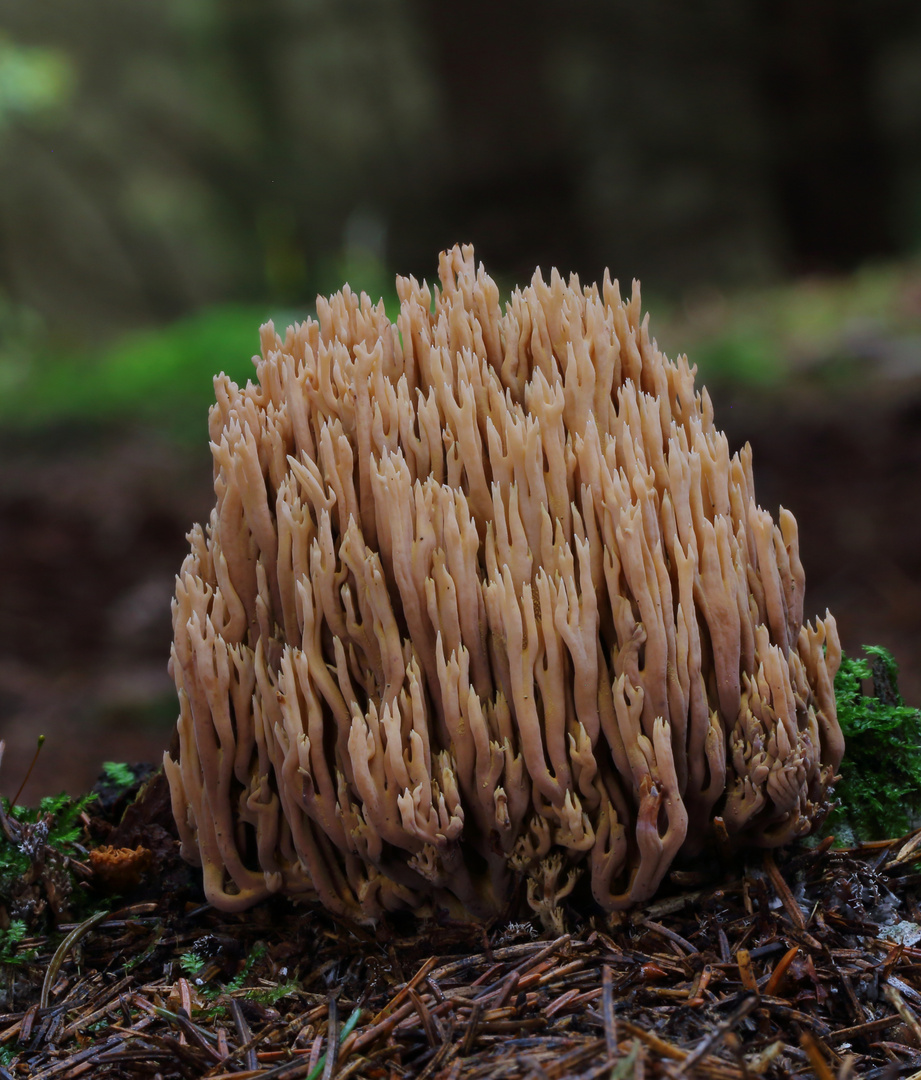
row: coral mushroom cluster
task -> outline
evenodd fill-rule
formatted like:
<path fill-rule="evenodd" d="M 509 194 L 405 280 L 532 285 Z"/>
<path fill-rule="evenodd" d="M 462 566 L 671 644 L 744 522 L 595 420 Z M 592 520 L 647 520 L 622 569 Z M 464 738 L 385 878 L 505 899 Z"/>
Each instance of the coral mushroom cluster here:
<path fill-rule="evenodd" d="M 394 325 L 383 308 L 345 288 L 282 338 L 265 325 L 255 385 L 218 378 L 210 423 L 217 500 L 207 529 L 195 525 L 176 588 L 172 668 L 180 699 L 179 760 L 164 759 L 185 857 L 202 863 L 207 897 L 218 907 L 237 911 L 274 892 L 318 900 L 341 915 L 368 921 L 391 909 L 446 910 L 484 920 L 502 910 L 522 880 L 533 908 L 550 907 L 576 887 L 609 911 L 651 897 L 676 856 L 700 850 L 718 817 L 738 841 L 769 846 L 803 835 L 821 812 L 843 750 L 831 684 L 841 656 L 833 618 L 803 625 L 803 576 L 794 517 L 781 508 L 777 524 L 754 500 L 750 447 L 733 456 L 685 357 L 669 361 L 650 338 L 636 286 L 628 303 L 606 276 L 601 288 L 538 273 L 501 308 L 497 287 L 466 247 L 440 256 L 440 289 L 397 278 L 401 310 Z"/>

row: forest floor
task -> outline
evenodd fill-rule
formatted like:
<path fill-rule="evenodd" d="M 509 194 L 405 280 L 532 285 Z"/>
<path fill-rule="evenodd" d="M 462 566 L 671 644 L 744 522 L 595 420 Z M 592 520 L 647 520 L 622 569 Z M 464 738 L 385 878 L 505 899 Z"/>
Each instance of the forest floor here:
<path fill-rule="evenodd" d="M 673 872 L 657 900 L 631 912 L 589 916 L 562 903 L 554 926 L 542 927 L 524 907 L 487 927 L 390 917 L 371 928 L 347 924 L 314 907 L 277 900 L 237 914 L 220 913 L 202 900 L 199 875 L 179 860 L 161 773 L 123 818 L 124 800 L 110 791 L 86 808 L 68 859 L 61 859 L 34 826 L 4 818 L 0 824 L 21 850 L 28 845 L 32 866 L 1 896 L 26 933 L 12 945 L 0 930 L 0 1076 L 7 1080 L 75 1080 L 79 1077 L 150 1080 L 346 1080 L 651 1080 L 696 1077 L 702 1080 L 838 1080 L 918 1077 L 921 1064 L 920 833 L 851 850 L 835 850 L 830 838 L 814 848 L 699 859 L 693 871 Z M 52 935 L 43 929 L 54 910 L 59 924 Z"/>

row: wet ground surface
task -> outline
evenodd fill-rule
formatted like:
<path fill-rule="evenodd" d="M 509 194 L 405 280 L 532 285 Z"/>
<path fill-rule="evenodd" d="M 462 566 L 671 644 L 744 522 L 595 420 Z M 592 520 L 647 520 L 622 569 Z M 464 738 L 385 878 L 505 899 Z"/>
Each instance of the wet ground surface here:
<path fill-rule="evenodd" d="M 22 798 L 27 802 L 63 789 L 77 794 L 90 788 L 104 761 L 158 761 L 169 742 L 176 709 L 166 664 L 171 636 L 169 606 L 174 577 L 187 548 L 185 534 L 192 522 L 207 517 L 213 499 L 207 444 L 183 450 L 140 432 L 92 433 L 73 429 L 35 438 L 0 436 L 0 735 L 8 743 L 0 774 L 0 793 L 12 797 L 26 770 L 39 734 L 47 735 L 41 758 Z M 829 608 L 837 618 L 845 650 L 856 654 L 863 643 L 889 647 L 900 664 L 902 693 L 909 704 L 921 704 L 921 380 L 883 379 L 858 390 L 811 383 L 769 394 L 750 390 L 715 394 L 717 423 L 728 432 L 733 449 L 751 440 L 758 500 L 774 514 L 781 503 L 797 516 L 807 581 L 806 610 L 808 618 Z"/>

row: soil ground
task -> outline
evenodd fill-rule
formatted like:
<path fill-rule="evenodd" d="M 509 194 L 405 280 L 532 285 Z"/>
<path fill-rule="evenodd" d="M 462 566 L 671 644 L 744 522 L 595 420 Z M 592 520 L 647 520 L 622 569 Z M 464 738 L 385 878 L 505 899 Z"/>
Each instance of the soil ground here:
<path fill-rule="evenodd" d="M 207 517 L 213 500 L 206 437 L 194 449 L 176 447 L 144 431 L 59 429 L 38 437 L 0 435 L 0 700 L 0 735 L 6 742 L 0 792 L 12 797 L 26 770 L 39 734 L 47 736 L 41 759 L 21 799 L 27 803 L 64 789 L 76 795 L 90 789 L 104 760 L 158 762 L 169 740 L 177 708 L 166 666 L 171 636 L 169 606 L 174 577 L 186 550 L 185 533 L 193 522 Z M 880 379 L 851 389 L 803 379 L 781 391 L 726 391 L 714 394 L 717 423 L 728 432 L 733 450 L 747 439 L 753 444 L 756 491 L 761 504 L 775 513 L 780 502 L 791 509 L 799 521 L 801 552 L 807 575 L 806 611 L 809 618 L 829 608 L 837 619 L 846 652 L 856 655 L 864 643 L 889 647 L 900 664 L 902 693 L 909 704 L 921 704 L 921 378 Z"/>

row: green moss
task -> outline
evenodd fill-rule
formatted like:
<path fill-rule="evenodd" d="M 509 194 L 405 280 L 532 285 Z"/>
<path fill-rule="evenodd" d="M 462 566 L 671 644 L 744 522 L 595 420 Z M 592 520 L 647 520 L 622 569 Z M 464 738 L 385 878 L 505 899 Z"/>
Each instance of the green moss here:
<path fill-rule="evenodd" d="M 182 954 L 179 959 L 179 963 L 184 975 L 193 978 L 197 976 L 203 971 L 206 966 L 205 960 L 200 957 L 197 952 L 192 949 Z"/>
<path fill-rule="evenodd" d="M 179 957 L 179 964 L 185 976 L 193 980 L 200 998 L 213 1004 L 201 1011 L 208 1016 L 222 1015 L 226 1013 L 225 999 L 232 995 L 265 1005 L 273 1005 L 280 999 L 297 993 L 300 988 L 296 977 L 274 985 L 266 985 L 252 986 L 248 984 L 255 973 L 256 966 L 268 952 L 265 943 L 257 942 L 251 950 L 237 974 L 227 983 L 204 979 L 209 964 L 196 950 L 194 946 Z"/>
<path fill-rule="evenodd" d="M 843 658 L 835 683 L 838 717 L 846 742 L 846 750 L 835 792 L 840 802 L 829 823 L 834 826 L 849 825 L 859 839 L 882 839 L 904 835 L 921 817 L 921 710 L 905 706 L 897 687 L 897 666 L 891 654 L 881 647 L 864 646 L 865 659 Z M 870 694 L 863 692 L 868 684 L 873 687 Z"/>
<path fill-rule="evenodd" d="M 10 923 L 7 929 L 0 928 L 0 966 L 15 965 L 32 958 L 34 954 L 31 950 L 23 952 L 19 949 L 20 942 L 29 934 L 24 920 L 14 919 Z"/>
<path fill-rule="evenodd" d="M 93 793 L 76 800 L 64 793 L 57 796 L 44 798 L 37 810 L 16 805 L 11 808 L 6 798 L 0 801 L 0 919 L 12 918 L 11 927 L 20 918 L 30 932 L 43 929 L 46 915 L 59 915 L 66 909 L 79 909 L 85 901 L 85 895 L 77 886 L 79 861 L 85 853 L 80 843 L 84 832 L 81 815 L 96 797 Z"/>

